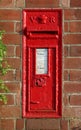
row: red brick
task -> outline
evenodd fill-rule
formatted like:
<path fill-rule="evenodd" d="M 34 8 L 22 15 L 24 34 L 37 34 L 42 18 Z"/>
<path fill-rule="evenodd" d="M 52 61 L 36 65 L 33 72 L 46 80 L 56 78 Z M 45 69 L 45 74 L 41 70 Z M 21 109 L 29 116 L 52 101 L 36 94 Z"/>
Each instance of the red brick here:
<path fill-rule="evenodd" d="M 68 22 L 64 22 L 64 32 L 68 32 L 69 31 L 69 27 Z"/>
<path fill-rule="evenodd" d="M 22 28 L 21 27 L 21 23 L 20 22 L 16 22 L 16 24 L 15 31 L 19 33 L 21 33 Z"/>
<path fill-rule="evenodd" d="M 1 119 L 1 129 L 0 130 L 14 130 L 14 120 L 10 119 Z"/>
<path fill-rule="evenodd" d="M 6 85 L 8 88 L 11 94 L 12 93 L 16 93 L 20 92 L 20 83 L 18 82 L 10 82 L 6 83 Z"/>
<path fill-rule="evenodd" d="M 59 5 L 59 0 L 49 0 L 51 1 L 47 0 L 38 0 L 40 1 L 36 0 L 34 1 L 28 0 L 26 0 L 26 7 L 30 8 L 33 7 L 37 8 L 37 7 L 41 8 L 39 7 L 45 7 L 43 8 L 47 7 L 51 7 L 49 8 L 54 7 L 58 7 Z"/>
<path fill-rule="evenodd" d="M 81 83 L 79 82 L 65 82 L 64 85 L 64 93 L 68 94 L 69 93 L 78 93 L 78 95 L 81 91 Z"/>
<path fill-rule="evenodd" d="M 14 103 L 14 95 L 7 94 L 7 100 L 8 98 L 7 105 L 14 105 L 15 101 Z"/>
<path fill-rule="evenodd" d="M 23 130 L 24 128 L 24 120 L 22 119 L 17 119 L 16 122 L 16 130 Z"/>
<path fill-rule="evenodd" d="M 24 7 L 25 5 L 25 4 L 24 0 L 16 0 L 16 7 Z"/>
<path fill-rule="evenodd" d="M 19 70 L 16 71 L 16 75 L 15 79 L 18 81 L 22 80 L 21 79 L 21 71 Z"/>
<path fill-rule="evenodd" d="M 81 22 L 70 22 L 69 25 L 69 31 L 72 32 L 81 32 Z"/>
<path fill-rule="evenodd" d="M 79 70 L 71 70 L 70 73 L 70 80 L 73 81 L 81 81 L 81 71 Z"/>
<path fill-rule="evenodd" d="M 16 57 L 20 57 L 21 55 L 21 47 L 20 46 L 16 46 Z"/>
<path fill-rule="evenodd" d="M 72 118 L 81 118 L 81 107 L 65 107 L 63 110 L 63 117 Z M 77 128 L 77 130 L 78 130 L 78 129 Z"/>
<path fill-rule="evenodd" d="M 68 130 L 68 122 L 70 121 L 66 120 L 61 120 L 61 129 L 59 130 Z"/>
<path fill-rule="evenodd" d="M 5 44 L 20 44 L 21 42 L 21 36 L 18 34 L 5 34 L 3 38 L 4 45 Z"/>
<path fill-rule="evenodd" d="M 29 119 L 27 120 L 26 121 L 26 130 L 30 130 L 35 129 L 33 130 L 38 130 L 43 128 L 42 125 L 42 120 L 40 119 Z"/>
<path fill-rule="evenodd" d="M 81 20 L 81 9 L 65 9 L 64 12 L 64 19 L 67 20 Z"/>
<path fill-rule="evenodd" d="M 59 130 L 60 126 L 60 122 L 59 119 L 42 119 L 42 128 L 43 126 L 42 130 L 44 128 L 46 130 Z"/>
<path fill-rule="evenodd" d="M 81 34 L 66 34 L 64 37 L 64 43 L 67 44 L 81 44 Z"/>
<path fill-rule="evenodd" d="M 15 118 L 20 117 L 20 110 L 19 106 L 7 106 L 7 104 L 5 108 L 5 105 L 1 105 L 0 108 L 0 117 L 5 118 Z"/>
<path fill-rule="evenodd" d="M 8 94 L 6 94 L 7 100 L 7 104 L 5 105 L 14 105 L 14 95 Z M 0 105 L 4 105 L 4 103 L 2 102 L 0 102 Z"/>
<path fill-rule="evenodd" d="M 73 130 L 80 130 L 81 128 L 81 119 L 72 119 L 74 120 L 70 120 L 70 129 Z"/>
<path fill-rule="evenodd" d="M 11 45 L 7 46 L 6 44 L 7 49 L 7 53 L 6 51 L 7 57 L 14 57 L 14 52 L 15 46 L 9 46 Z"/>
<path fill-rule="evenodd" d="M 70 4 L 69 0 L 62 0 L 62 6 L 65 7 L 69 7 L 70 5 Z"/>
<path fill-rule="evenodd" d="M 67 57 L 68 55 L 68 51 L 69 51 L 67 46 L 65 46 L 64 49 L 64 56 Z"/>
<path fill-rule="evenodd" d="M 71 95 L 70 98 L 70 105 L 81 105 L 81 95 Z"/>
<path fill-rule="evenodd" d="M 64 106 L 68 106 L 69 104 L 69 97 L 67 94 L 65 96 L 64 94 L 63 101 Z"/>
<path fill-rule="evenodd" d="M 81 58 L 65 58 L 64 63 L 64 68 L 67 69 L 80 69 L 81 67 Z"/>
<path fill-rule="evenodd" d="M 14 32 L 14 23 L 12 22 L 0 22 L 0 30 L 5 30 L 5 32 Z"/>
<path fill-rule="evenodd" d="M 56 119 L 28 119 L 26 123 L 26 129 L 29 130 L 33 129 L 32 130 L 34 129 L 37 130 L 41 129 L 44 130 L 58 130 L 60 126 L 60 122 L 59 119 L 55 120 Z"/>
<path fill-rule="evenodd" d="M 21 94 L 19 90 L 15 96 L 16 101 L 15 99 L 16 106 L 17 105 L 21 105 Z"/>
<path fill-rule="evenodd" d="M 21 11 L 19 10 L 5 9 L 1 9 L 0 12 L 0 20 L 21 20 Z"/>
<path fill-rule="evenodd" d="M 81 1 L 79 0 L 71 0 L 70 2 L 70 6 L 73 7 L 81 7 Z"/>
<path fill-rule="evenodd" d="M 8 71 L 7 74 L 6 74 L 2 76 L 2 80 L 9 81 L 14 81 L 15 77 L 15 75 L 13 71 Z"/>
<path fill-rule="evenodd" d="M 0 3 L 0 7 L 4 7 L 5 8 L 10 7 L 14 7 L 14 0 L 1 0 Z"/>
<path fill-rule="evenodd" d="M 81 46 L 71 46 L 70 53 L 71 56 L 81 56 Z"/>
<path fill-rule="evenodd" d="M 66 82 L 69 78 L 69 75 L 68 70 L 65 70 L 64 73 L 64 79 Z"/>
<path fill-rule="evenodd" d="M 9 64 L 11 68 L 15 69 L 19 69 L 20 67 L 20 59 L 18 58 L 7 58 L 8 64 Z"/>

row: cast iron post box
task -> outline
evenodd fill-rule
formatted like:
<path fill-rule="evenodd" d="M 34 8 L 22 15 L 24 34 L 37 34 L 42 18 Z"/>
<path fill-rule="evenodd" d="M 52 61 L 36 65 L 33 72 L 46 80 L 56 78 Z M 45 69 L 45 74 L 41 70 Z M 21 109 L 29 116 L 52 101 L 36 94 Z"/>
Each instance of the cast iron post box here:
<path fill-rule="evenodd" d="M 31 118 L 36 117 L 38 118 L 43 117 L 59 117 L 61 116 L 62 102 L 62 98 L 61 100 L 62 94 L 61 86 L 62 88 L 62 13 L 61 9 L 54 9 L 56 10 L 51 9 L 47 10 L 29 9 L 25 10 L 23 10 L 23 57 L 22 61 L 23 67 L 23 77 L 23 102 L 22 100 L 23 106 L 23 117 L 27 117 Z"/>

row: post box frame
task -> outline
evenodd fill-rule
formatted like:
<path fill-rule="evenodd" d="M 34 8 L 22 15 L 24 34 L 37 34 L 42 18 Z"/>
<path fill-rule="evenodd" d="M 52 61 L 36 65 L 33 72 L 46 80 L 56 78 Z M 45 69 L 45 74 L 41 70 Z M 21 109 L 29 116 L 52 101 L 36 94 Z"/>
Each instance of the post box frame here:
<path fill-rule="evenodd" d="M 60 9 L 24 9 L 23 12 L 23 37 L 22 42 L 23 40 L 22 51 L 22 87 L 23 85 L 22 92 L 23 95 L 22 100 L 22 105 L 23 111 L 22 109 L 23 115 L 23 117 L 32 118 L 46 118 L 44 117 L 51 118 L 58 118 L 62 116 L 62 10 Z M 54 38 L 57 39 L 60 45 L 59 44 L 59 48 L 57 44 L 52 45 L 52 46 L 50 45 L 48 46 L 56 49 L 56 64 L 57 68 L 56 72 L 57 71 L 56 80 L 57 84 L 56 82 L 56 110 L 54 111 L 35 111 L 30 110 L 30 86 L 29 88 L 30 84 L 30 71 L 28 66 L 30 66 L 30 52 L 31 48 L 34 48 L 34 49 L 39 48 L 47 48 L 47 47 L 45 44 L 44 46 L 40 44 L 39 45 L 35 44 L 34 43 L 34 47 L 32 45 L 28 46 L 27 45 L 27 34 L 26 36 L 27 31 L 26 29 L 27 25 L 26 21 L 27 17 L 27 12 L 31 12 L 29 11 L 33 12 L 34 11 L 38 12 L 37 11 L 43 12 L 45 11 L 54 12 L 58 12 L 60 21 L 59 27 L 59 31 L 58 36 L 59 34 L 59 41 L 57 36 Z M 48 65 L 48 69 L 50 69 L 50 65 Z M 47 73 L 49 74 L 45 74 L 49 76 L 51 74 Z M 49 62 L 50 58 L 49 60 L 48 58 L 48 64 Z M 60 51 L 60 52 L 57 51 L 61 50 Z"/>

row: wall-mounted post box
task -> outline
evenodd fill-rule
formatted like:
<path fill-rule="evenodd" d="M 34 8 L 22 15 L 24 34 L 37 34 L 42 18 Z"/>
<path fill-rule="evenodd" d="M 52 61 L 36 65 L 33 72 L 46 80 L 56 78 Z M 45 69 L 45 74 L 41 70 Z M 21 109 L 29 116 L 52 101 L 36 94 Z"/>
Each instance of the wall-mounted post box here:
<path fill-rule="evenodd" d="M 61 91 L 62 87 L 62 12 L 59 8 L 59 10 L 48 9 L 50 10 L 26 9 L 28 10 L 23 10 L 23 57 L 22 61 L 23 67 L 23 93 L 23 102 L 22 100 L 23 106 L 23 117 L 30 117 L 28 118 L 37 117 L 59 117 L 61 116 L 62 102 L 61 96 L 62 90 Z"/>

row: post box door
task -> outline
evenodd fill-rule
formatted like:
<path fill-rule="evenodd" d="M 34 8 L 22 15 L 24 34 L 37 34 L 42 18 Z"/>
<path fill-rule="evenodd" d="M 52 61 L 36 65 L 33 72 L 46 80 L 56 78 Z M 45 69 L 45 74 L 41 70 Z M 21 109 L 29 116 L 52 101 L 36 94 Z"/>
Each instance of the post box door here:
<path fill-rule="evenodd" d="M 34 48 L 30 49 L 31 54 L 30 59 L 31 72 L 30 76 L 31 74 L 30 89 L 30 110 L 55 110 L 56 108 L 56 100 L 55 102 L 56 98 L 55 99 L 56 95 L 56 48 L 35 48 L 33 49 Z"/>

